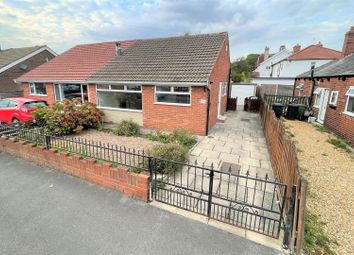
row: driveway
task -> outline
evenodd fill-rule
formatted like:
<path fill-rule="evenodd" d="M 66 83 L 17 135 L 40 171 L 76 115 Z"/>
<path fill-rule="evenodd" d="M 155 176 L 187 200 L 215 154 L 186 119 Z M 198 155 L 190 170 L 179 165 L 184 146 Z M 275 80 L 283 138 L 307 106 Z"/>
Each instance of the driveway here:
<path fill-rule="evenodd" d="M 280 252 L 193 220 L 158 209 L 142 202 L 131 199 L 117 192 L 110 191 L 56 171 L 36 166 L 0 152 L 0 254 L 34 254 L 38 255 L 46 254 L 182 254 L 282 254 Z"/>

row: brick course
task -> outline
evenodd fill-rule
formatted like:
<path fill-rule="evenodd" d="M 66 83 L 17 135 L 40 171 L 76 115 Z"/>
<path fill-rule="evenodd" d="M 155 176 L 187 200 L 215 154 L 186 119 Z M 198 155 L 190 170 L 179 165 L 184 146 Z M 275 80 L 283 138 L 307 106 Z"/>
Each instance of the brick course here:
<path fill-rule="evenodd" d="M 330 106 L 328 103 L 326 111 L 325 118 L 323 125 L 332 131 L 339 136 L 347 140 L 354 146 L 354 117 L 348 115 L 344 113 L 347 100 L 347 96 L 345 95 L 348 90 L 350 86 L 354 86 L 354 77 L 349 77 L 344 81 L 337 78 L 332 78 L 329 80 L 325 78 L 321 81 L 316 81 L 315 89 L 318 88 L 325 88 L 330 91 L 339 91 L 338 98 L 336 107 Z M 310 79 L 302 79 L 296 81 L 296 85 L 300 84 L 300 83 L 304 84 L 304 89 L 302 95 L 311 96 L 312 82 Z M 318 115 L 318 109 L 313 106 L 313 113 L 316 118 Z M 298 95 L 296 88 L 294 91 L 294 95 Z M 314 97 L 313 100 L 314 103 Z"/>
<path fill-rule="evenodd" d="M 30 144 L 0 137 L 0 150 L 42 166 L 52 168 L 73 176 L 83 179 L 87 181 L 113 190 L 117 190 L 130 196 L 143 201 L 148 201 L 149 187 L 149 176 L 144 174 L 137 174 L 128 172 L 128 168 L 123 166 L 113 167 L 108 163 L 96 163 L 95 160 L 89 159 L 83 159 L 78 156 L 71 156 L 66 153 L 57 153 L 52 150 L 47 150 L 42 147 L 36 147 Z"/>

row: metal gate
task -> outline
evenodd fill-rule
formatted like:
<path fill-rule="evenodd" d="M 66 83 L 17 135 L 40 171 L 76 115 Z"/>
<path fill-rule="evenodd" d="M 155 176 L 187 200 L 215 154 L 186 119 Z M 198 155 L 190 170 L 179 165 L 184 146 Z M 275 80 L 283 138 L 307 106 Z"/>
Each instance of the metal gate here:
<path fill-rule="evenodd" d="M 267 175 L 263 179 L 256 175 L 252 177 L 248 171 L 245 175 L 241 175 L 239 171 L 234 171 L 231 166 L 225 170 L 214 170 L 213 167 L 208 168 L 197 164 L 186 164 L 156 159 L 151 162 L 152 190 L 153 199 L 157 201 L 200 214 L 204 215 L 210 218 L 263 234 L 275 238 L 279 238 L 280 231 L 282 224 L 286 190 L 287 185 L 270 180 Z"/>

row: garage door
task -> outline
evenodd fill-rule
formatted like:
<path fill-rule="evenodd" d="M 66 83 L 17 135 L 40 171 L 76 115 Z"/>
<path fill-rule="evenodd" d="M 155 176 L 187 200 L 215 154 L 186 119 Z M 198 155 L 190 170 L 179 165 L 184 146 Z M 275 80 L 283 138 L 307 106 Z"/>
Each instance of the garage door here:
<path fill-rule="evenodd" d="M 235 98 L 236 97 L 238 98 L 237 103 L 239 105 L 244 105 L 244 101 L 246 97 L 254 96 L 256 92 L 256 84 L 232 84 L 231 97 Z"/>

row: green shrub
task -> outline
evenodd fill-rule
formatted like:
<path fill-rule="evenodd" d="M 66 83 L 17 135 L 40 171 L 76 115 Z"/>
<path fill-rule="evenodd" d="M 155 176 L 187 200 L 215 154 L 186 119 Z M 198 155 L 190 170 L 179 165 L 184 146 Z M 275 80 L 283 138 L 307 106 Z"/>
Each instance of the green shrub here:
<path fill-rule="evenodd" d="M 328 139 L 327 142 L 331 144 L 340 149 L 342 149 L 349 153 L 351 152 L 349 148 L 349 146 L 346 142 L 339 139 L 331 138 L 332 139 Z"/>
<path fill-rule="evenodd" d="M 173 142 L 179 144 L 187 148 L 192 148 L 193 146 L 197 141 L 196 137 L 192 135 L 189 131 L 182 129 L 177 129 L 176 131 L 175 129 L 171 135 L 171 142 Z"/>
<path fill-rule="evenodd" d="M 187 149 L 181 145 L 177 144 L 167 143 L 169 144 L 162 144 L 156 145 L 151 148 L 147 151 L 148 155 L 157 158 L 155 162 L 155 169 L 157 173 L 168 174 L 181 170 L 184 162 L 186 161 Z"/>
<path fill-rule="evenodd" d="M 139 174 L 145 171 L 141 168 L 137 167 L 131 167 L 130 169 L 129 167 L 129 172 Z"/>
<path fill-rule="evenodd" d="M 196 137 L 192 135 L 189 131 L 182 129 L 176 129 L 170 134 L 163 132 L 162 132 L 158 130 L 152 133 L 147 135 L 148 140 L 156 141 L 167 144 L 168 143 L 172 143 L 181 145 L 189 149 L 194 145 L 197 141 Z"/>
<path fill-rule="evenodd" d="M 72 100 L 65 100 L 61 103 L 56 103 L 50 108 L 42 108 L 32 113 L 34 119 L 37 124 L 38 125 L 44 128 L 45 131 L 59 135 L 66 135 L 74 133 L 78 133 L 85 128 L 89 128 L 92 127 L 96 128 L 100 126 L 102 122 L 103 112 L 96 108 L 94 104 L 88 102 L 82 103 L 80 99 L 77 98 Z"/>
<path fill-rule="evenodd" d="M 305 253 L 309 255 L 322 254 L 331 255 L 336 253 L 333 250 L 333 244 L 337 244 L 327 236 L 324 231 L 324 227 L 325 223 L 320 219 L 318 215 L 307 210 L 305 214 L 305 226 L 304 247 Z"/>
<path fill-rule="evenodd" d="M 135 122 L 131 120 L 123 120 L 116 125 L 113 130 L 113 133 L 120 136 L 136 136 L 140 135 L 140 125 Z"/>

